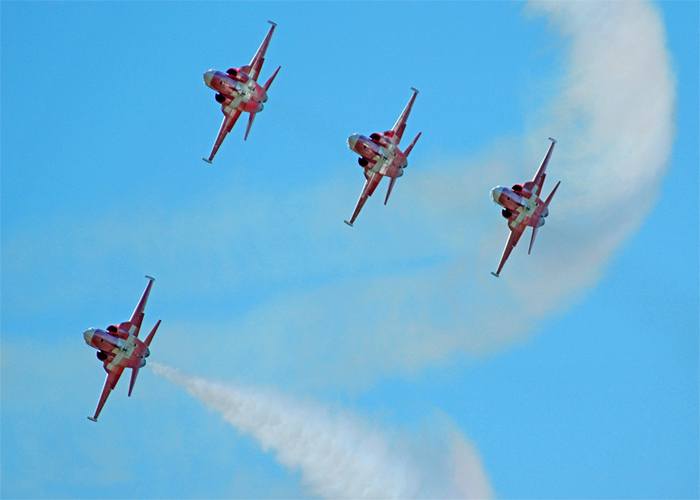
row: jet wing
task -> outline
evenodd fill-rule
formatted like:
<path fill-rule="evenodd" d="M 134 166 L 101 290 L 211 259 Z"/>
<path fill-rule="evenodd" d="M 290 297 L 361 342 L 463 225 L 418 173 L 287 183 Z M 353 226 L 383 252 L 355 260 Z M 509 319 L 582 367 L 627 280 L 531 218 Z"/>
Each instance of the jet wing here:
<path fill-rule="evenodd" d="M 394 125 L 390 131 L 385 132 L 385 136 L 392 137 L 393 141 L 398 146 L 405 130 L 408 117 L 412 109 L 413 104 L 419 91 L 412 87 L 411 88 L 414 93 L 407 104 L 397 121 Z"/>
<path fill-rule="evenodd" d="M 150 280 L 130 319 L 128 322 L 124 322 L 119 325 L 119 329 L 123 330 L 137 337 L 141 327 L 145 313 L 145 309 L 146 305 L 154 279 L 149 276 L 145 276 Z"/>
<path fill-rule="evenodd" d="M 543 160 L 532 181 L 526 182 L 523 186 L 524 188 L 529 190 L 536 195 L 539 196 L 542 189 L 543 185 L 546 175 L 546 169 L 550 159 L 554 145 L 556 144 L 556 140 L 549 136 L 549 140 L 552 142 Z"/>
<path fill-rule="evenodd" d="M 247 68 L 241 68 L 248 76 L 255 80 L 257 80 L 263 65 L 266 51 L 267 51 L 271 38 L 276 26 L 275 22 L 267 21 L 272 25 L 268 33 Z"/>
<path fill-rule="evenodd" d="M 368 197 L 372 195 L 384 175 L 366 170 L 365 172 L 366 181 L 355 209 L 350 221 L 345 221 L 348 225 L 352 226 L 356 218 L 359 214 Z"/>
<path fill-rule="evenodd" d="M 233 113 L 229 114 L 225 112 L 225 116 L 211 153 L 208 159 L 203 157 L 204 162 L 205 161 L 211 164 L 214 157 L 223 141 L 225 137 L 232 129 L 242 112 L 236 109 Z"/>
<path fill-rule="evenodd" d="M 97 419 L 109 395 L 115 387 L 123 372 L 124 367 L 118 365 L 107 372 L 107 377 L 95 412 L 94 417 L 86 417 L 90 420 L 97 422 Z"/>
<path fill-rule="evenodd" d="M 519 240 L 527 226 L 523 223 L 518 224 L 513 226 L 515 227 L 508 226 L 512 229 L 508 239 L 502 255 L 502 257 L 496 272 L 492 272 L 493 276 L 499 277 L 501 271 L 506 261 L 517 244 Z"/>

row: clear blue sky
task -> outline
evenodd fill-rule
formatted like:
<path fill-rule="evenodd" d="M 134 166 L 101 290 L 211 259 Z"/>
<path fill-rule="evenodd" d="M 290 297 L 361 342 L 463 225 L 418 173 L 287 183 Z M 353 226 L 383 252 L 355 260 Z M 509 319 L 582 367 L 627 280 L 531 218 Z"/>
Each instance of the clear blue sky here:
<path fill-rule="evenodd" d="M 144 325 L 163 319 L 150 359 L 210 379 L 246 384 L 357 415 L 382 432 L 421 435 L 446 420 L 474 446 L 497 498 L 695 498 L 699 497 L 699 414 L 698 271 L 699 3 L 663 2 L 651 4 L 663 23 L 673 81 L 672 152 L 655 162 L 656 120 L 643 121 L 661 106 L 655 90 L 616 88 L 604 93 L 571 70 L 571 39 L 551 15 L 509 2 L 381 3 L 2 2 L 2 352 L 2 498 L 287 498 L 307 495 L 300 468 L 283 466 L 252 437 L 239 433 L 180 388 L 144 369 L 130 400 L 125 379 L 112 394 L 97 425 L 89 422 L 105 378 L 101 364 L 82 340 L 82 331 L 127 319 L 151 274 L 156 278 Z M 223 116 L 201 73 L 248 63 L 268 30 L 267 18 L 278 23 L 260 79 L 283 66 L 246 143 L 243 120 L 226 139 L 211 167 L 200 160 L 210 151 Z M 405 136 L 423 133 L 387 206 L 382 205 L 386 185 L 382 183 L 351 229 L 341 222 L 351 214 L 364 180 L 346 137 L 391 128 L 410 95 L 411 85 L 420 90 Z M 525 237 L 498 279 L 491 278 L 507 236 L 506 225 L 488 196 L 490 187 L 529 180 L 546 150 L 548 134 L 558 138 L 544 191 L 563 181 L 530 257 Z M 610 145 L 561 109 L 590 90 L 601 111 Z M 628 82 L 627 65 L 654 51 L 635 42 L 610 51 L 620 62 L 595 59 L 593 67 L 618 69 L 621 82 Z M 643 82 L 666 69 L 662 60 L 645 66 Z"/>

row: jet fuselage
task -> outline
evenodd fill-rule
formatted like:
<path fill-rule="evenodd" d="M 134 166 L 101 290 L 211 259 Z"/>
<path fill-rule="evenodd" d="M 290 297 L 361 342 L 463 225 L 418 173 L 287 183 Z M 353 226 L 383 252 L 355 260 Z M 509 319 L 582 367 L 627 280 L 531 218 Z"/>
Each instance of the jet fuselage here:
<path fill-rule="evenodd" d="M 256 113 L 263 110 L 263 105 L 268 99 L 266 90 L 253 79 L 244 73 L 237 71 L 234 77 L 226 73 L 213 70 L 209 70 L 203 74 L 203 78 L 206 85 L 224 97 L 227 101 L 221 102 L 232 111 L 236 109 L 243 112 Z"/>
<path fill-rule="evenodd" d="M 536 195 L 528 190 L 523 188 L 517 191 L 507 187 L 497 186 L 491 190 L 491 197 L 496 203 L 504 208 L 504 217 L 508 213 L 512 214 L 509 219 L 513 218 L 517 223 L 521 222 L 528 226 L 537 227 L 543 226 L 545 222 L 544 218 L 548 216 L 549 212 L 548 208 L 543 201 Z"/>
<path fill-rule="evenodd" d="M 135 336 L 119 330 L 117 336 L 111 332 L 98 329 L 93 327 L 85 331 L 83 335 L 87 344 L 104 354 L 101 357 L 98 352 L 98 358 L 105 362 L 105 369 L 113 366 L 120 365 L 126 368 L 132 368 L 144 366 L 146 363 L 145 358 L 150 355 L 150 350 L 148 346 Z"/>
<path fill-rule="evenodd" d="M 350 149 L 365 159 L 368 163 L 365 168 L 373 172 L 379 173 L 382 175 L 394 178 L 401 177 L 408 163 L 405 154 L 390 140 L 381 135 L 377 141 L 360 134 L 353 134 L 348 139 L 348 145 Z"/>

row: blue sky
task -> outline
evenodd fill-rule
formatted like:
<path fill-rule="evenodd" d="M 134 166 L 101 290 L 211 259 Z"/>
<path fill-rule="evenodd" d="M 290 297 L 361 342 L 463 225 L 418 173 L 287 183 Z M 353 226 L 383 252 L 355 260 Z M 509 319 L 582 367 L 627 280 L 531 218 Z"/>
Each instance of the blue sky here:
<path fill-rule="evenodd" d="M 232 427 L 189 394 L 145 369 L 130 400 L 124 381 L 111 396 L 97 426 L 84 418 L 93 412 L 105 375 L 81 331 L 127 319 L 145 286 L 144 273 L 156 277 L 144 324 L 164 319 L 149 359 L 210 380 L 224 381 L 298 401 L 385 436 L 395 457 L 428 450 L 438 458 L 453 429 L 472 446 L 494 495 L 501 498 L 697 498 L 699 477 L 698 214 L 698 9 L 696 1 L 644 4 L 617 24 L 595 11 L 569 11 L 514 3 L 61 3 L 7 2 L 2 4 L 2 498 L 283 498 L 324 495 L 303 464 L 285 463 L 279 447 L 262 445 L 254 432 Z M 242 122 L 228 136 L 211 167 L 204 163 L 223 117 L 201 73 L 248 63 L 267 31 L 267 18 L 278 22 L 260 78 L 283 66 L 246 143 Z M 411 85 L 420 90 L 405 134 L 423 133 L 385 208 L 381 185 L 351 230 L 341 222 L 351 214 L 365 178 L 345 142 L 348 135 L 390 128 L 410 96 Z M 491 277 L 508 232 L 488 189 L 530 179 L 546 150 L 548 134 L 558 138 L 544 191 L 563 181 L 530 257 L 520 245 L 497 280 Z M 660 46 L 634 37 L 633 28 L 643 16 L 661 20 Z"/>

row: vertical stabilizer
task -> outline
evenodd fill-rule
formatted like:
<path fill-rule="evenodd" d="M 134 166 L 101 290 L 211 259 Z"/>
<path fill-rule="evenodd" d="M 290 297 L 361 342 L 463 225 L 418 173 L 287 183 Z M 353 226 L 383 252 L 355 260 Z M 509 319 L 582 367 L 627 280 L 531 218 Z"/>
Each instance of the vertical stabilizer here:
<path fill-rule="evenodd" d="M 389 184 L 386 197 L 385 200 L 384 205 L 388 204 L 387 203 L 392 190 L 395 182 L 397 178 L 396 177 L 392 177 Z"/>
<path fill-rule="evenodd" d="M 264 85 L 263 87 L 267 93 L 268 89 L 269 90 L 271 84 L 275 78 L 277 74 L 281 68 L 281 66 L 279 66 L 268 80 Z"/>
<path fill-rule="evenodd" d="M 131 380 L 130 381 L 130 385 L 128 393 L 128 397 L 130 397 L 140 368 L 140 366 L 138 366 L 133 368 Z"/>
<path fill-rule="evenodd" d="M 528 251 L 528 254 L 530 254 L 539 228 L 539 226 L 534 226 L 533 229 L 531 240 Z"/>
<path fill-rule="evenodd" d="M 144 342 L 149 347 L 151 343 L 156 332 L 156 331 L 161 323 L 161 320 L 158 320 L 158 321 L 152 330 L 147 337 Z"/>
<path fill-rule="evenodd" d="M 548 207 L 551 201 L 561 182 L 562 181 L 559 181 L 548 197 L 545 202 L 545 207 Z"/>
<path fill-rule="evenodd" d="M 244 141 L 247 140 L 248 135 L 252 126 L 254 120 L 257 113 L 250 113 L 249 121 L 248 122 L 246 132 L 244 137 Z"/>
<path fill-rule="evenodd" d="M 404 153 L 404 154 L 407 158 L 408 156 L 412 150 L 420 136 L 421 136 L 422 132 L 419 132 L 418 134 L 412 142 L 406 149 Z"/>

